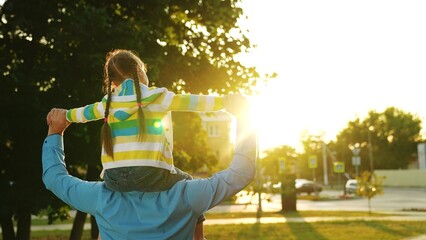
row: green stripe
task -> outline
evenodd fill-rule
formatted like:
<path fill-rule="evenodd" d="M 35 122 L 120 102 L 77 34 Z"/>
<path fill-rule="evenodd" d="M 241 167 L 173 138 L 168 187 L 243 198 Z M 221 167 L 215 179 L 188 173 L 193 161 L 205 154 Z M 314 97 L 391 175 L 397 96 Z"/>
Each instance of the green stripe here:
<path fill-rule="evenodd" d="M 147 126 L 149 130 L 148 131 L 149 134 L 157 134 L 161 132 L 163 132 L 163 128 L 162 124 L 161 119 L 146 119 L 145 121 Z M 133 120 L 132 120 L 116 122 L 110 124 L 112 129 L 119 130 L 138 127 L 138 121 L 139 120 L 135 119 Z"/>
<path fill-rule="evenodd" d="M 154 94 L 148 97 L 142 99 L 142 103 L 150 103 L 156 100 L 162 93 L 156 93 L 158 94 Z"/>
<path fill-rule="evenodd" d="M 72 110 L 68 110 L 66 114 L 66 116 L 67 120 L 72 121 L 73 121 L 72 116 Z"/>
<path fill-rule="evenodd" d="M 184 109 L 188 109 L 190 102 L 190 95 L 182 95 L 181 103 L 180 104 L 179 109 L 183 110 Z"/>
<path fill-rule="evenodd" d="M 132 128 L 137 127 L 138 123 L 138 120 L 136 119 L 133 120 L 123 121 L 111 123 L 111 128 L 116 129 L 121 129 Z"/>

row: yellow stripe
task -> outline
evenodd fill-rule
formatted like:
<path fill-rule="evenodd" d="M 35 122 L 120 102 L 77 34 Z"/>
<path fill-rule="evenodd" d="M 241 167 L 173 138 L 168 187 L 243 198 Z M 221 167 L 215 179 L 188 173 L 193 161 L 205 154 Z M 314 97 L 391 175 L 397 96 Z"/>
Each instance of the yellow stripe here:
<path fill-rule="evenodd" d="M 101 102 L 99 102 L 95 104 L 94 109 L 94 113 L 96 117 L 97 118 L 99 119 L 104 117 L 104 114 L 99 112 L 98 109 L 98 105 L 103 103 Z"/>
<path fill-rule="evenodd" d="M 126 152 L 114 153 L 114 160 L 117 161 L 123 160 L 142 159 L 159 159 L 159 155 L 162 153 L 158 151 L 128 151 L 130 152 Z"/>
<path fill-rule="evenodd" d="M 160 151 L 128 151 L 130 152 L 126 152 L 114 153 L 114 160 L 109 157 L 105 155 L 102 155 L 102 162 L 105 163 L 112 162 L 116 162 L 122 160 L 128 160 L 143 159 L 158 160 L 163 161 L 167 163 L 171 163 L 171 159 L 167 158 L 164 157 Z"/>
<path fill-rule="evenodd" d="M 172 102 L 170 106 L 170 109 L 178 109 L 181 104 L 182 99 L 181 96 L 177 95 L 175 97 L 174 95 Z"/>
<path fill-rule="evenodd" d="M 198 110 L 196 111 L 201 111 L 206 110 L 206 103 L 207 97 L 205 96 L 201 96 L 197 98 L 198 100 L 196 109 Z"/>
<path fill-rule="evenodd" d="M 72 109 L 71 112 L 71 117 L 73 122 L 76 122 L 77 120 L 77 114 L 76 116 L 77 111 L 76 110 L 78 109 Z"/>
<path fill-rule="evenodd" d="M 114 143 L 116 144 L 120 144 L 124 143 L 133 142 L 137 141 L 137 136 L 118 136 L 113 140 L 115 140 Z M 144 137 L 144 141 L 147 142 L 152 142 L 163 143 L 165 137 L 163 137 L 159 138 L 159 135 L 145 135 Z"/>
<path fill-rule="evenodd" d="M 221 97 L 215 97 L 214 100 L 214 110 L 219 110 L 224 109 L 223 102 L 223 98 Z"/>
<path fill-rule="evenodd" d="M 136 107 L 137 105 L 135 101 L 131 101 L 133 102 L 111 102 L 111 104 L 110 108 L 114 109 L 119 108 L 129 108 Z"/>

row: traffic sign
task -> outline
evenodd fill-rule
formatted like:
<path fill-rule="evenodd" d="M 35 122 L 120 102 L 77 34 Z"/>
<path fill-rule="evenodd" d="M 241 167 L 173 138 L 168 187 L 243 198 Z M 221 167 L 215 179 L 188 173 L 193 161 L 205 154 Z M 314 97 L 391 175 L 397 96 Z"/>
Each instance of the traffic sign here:
<path fill-rule="evenodd" d="M 317 156 L 315 155 L 310 155 L 308 160 L 308 164 L 309 168 L 317 168 Z"/>
<path fill-rule="evenodd" d="M 345 167 L 344 162 L 334 162 L 334 172 L 337 173 L 344 173 L 345 171 Z"/>
<path fill-rule="evenodd" d="M 353 156 L 355 157 L 352 157 L 352 165 L 355 166 L 359 166 L 361 163 L 361 157 L 357 156 Z"/>

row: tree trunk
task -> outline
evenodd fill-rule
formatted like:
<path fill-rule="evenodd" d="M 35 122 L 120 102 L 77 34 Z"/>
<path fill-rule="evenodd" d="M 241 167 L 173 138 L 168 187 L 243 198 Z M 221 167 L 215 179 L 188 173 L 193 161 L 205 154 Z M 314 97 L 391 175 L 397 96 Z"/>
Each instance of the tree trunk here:
<path fill-rule="evenodd" d="M 31 230 L 30 232 L 31 226 L 31 215 L 30 211 L 25 211 L 18 213 L 17 232 L 17 239 L 22 240 L 30 240 L 30 238 Z"/>
<path fill-rule="evenodd" d="M 295 175 L 293 174 L 283 174 L 281 178 L 281 196 L 282 208 L 282 212 L 293 212 L 297 211 L 296 203 L 297 197 L 296 198 L 295 179 Z"/>
<path fill-rule="evenodd" d="M 70 236 L 69 240 L 81 240 L 84 228 L 85 221 L 87 216 L 87 213 L 77 211 L 77 213 L 73 223 L 73 225 Z"/>
<path fill-rule="evenodd" d="M 1 222 L 2 238 L 6 240 L 8 239 L 13 240 L 17 239 L 15 237 L 15 235 L 14 228 L 12 218 L 12 216 L 3 216 L 2 214 L 1 218 Z"/>
<path fill-rule="evenodd" d="M 98 239 L 99 234 L 99 230 L 97 225 L 96 218 L 93 216 L 90 217 L 91 223 L 91 238 L 94 239 Z"/>

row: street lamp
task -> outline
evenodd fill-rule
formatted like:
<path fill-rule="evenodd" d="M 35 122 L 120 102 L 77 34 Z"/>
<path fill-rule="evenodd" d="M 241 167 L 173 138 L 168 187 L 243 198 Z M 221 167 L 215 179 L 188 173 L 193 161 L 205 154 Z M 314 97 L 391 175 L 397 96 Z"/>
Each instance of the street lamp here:
<path fill-rule="evenodd" d="M 369 126 L 368 131 L 368 140 L 369 154 L 370 168 L 370 172 L 372 173 L 374 172 L 373 155 L 372 148 L 371 131 L 375 130 L 373 126 Z"/>
<path fill-rule="evenodd" d="M 352 165 L 355 166 L 356 174 L 357 177 L 358 175 L 358 168 L 361 162 L 360 154 L 361 148 L 360 143 L 355 143 L 354 145 L 350 144 L 348 146 L 350 150 L 351 150 L 353 154 L 352 161 Z"/>

